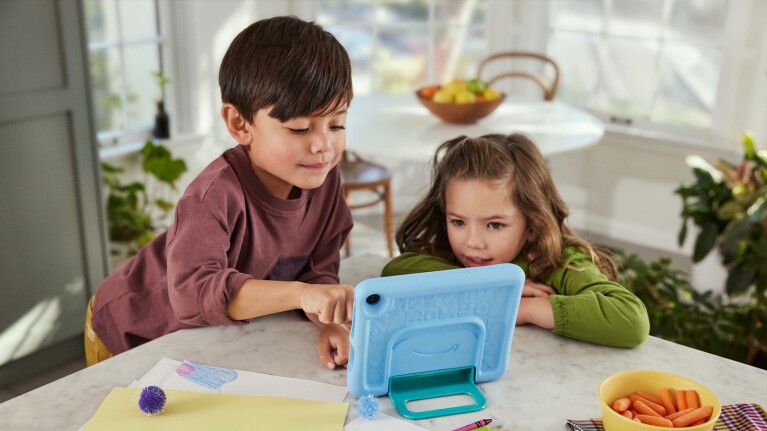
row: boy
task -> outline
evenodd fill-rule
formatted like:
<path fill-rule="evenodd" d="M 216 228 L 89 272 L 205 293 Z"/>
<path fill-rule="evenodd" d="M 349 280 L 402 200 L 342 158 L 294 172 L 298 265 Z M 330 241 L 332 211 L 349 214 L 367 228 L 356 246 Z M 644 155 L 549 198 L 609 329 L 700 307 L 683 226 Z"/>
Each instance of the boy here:
<path fill-rule="evenodd" d="M 219 73 L 222 101 L 221 116 L 230 134 L 239 143 L 207 166 L 190 184 L 178 203 L 173 224 L 103 282 L 89 305 L 85 331 L 86 359 L 89 365 L 178 329 L 210 325 L 243 325 L 247 319 L 288 310 L 300 309 L 321 328 L 317 344 L 320 361 L 330 369 L 347 364 L 353 293 L 352 286 L 338 283 L 340 249 L 352 227 L 351 214 L 345 202 L 336 165 L 345 147 L 346 110 L 352 98 L 351 69 L 348 54 L 333 36 L 315 24 L 292 17 L 279 17 L 259 21 L 246 28 L 233 40 L 222 61 Z"/>

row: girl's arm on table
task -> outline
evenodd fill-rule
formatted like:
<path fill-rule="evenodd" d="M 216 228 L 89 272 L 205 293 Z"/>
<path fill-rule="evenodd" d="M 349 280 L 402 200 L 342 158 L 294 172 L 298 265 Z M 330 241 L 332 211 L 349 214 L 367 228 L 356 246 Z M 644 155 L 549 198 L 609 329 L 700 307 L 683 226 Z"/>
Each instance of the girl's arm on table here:
<path fill-rule="evenodd" d="M 553 331 L 558 334 L 592 343 L 620 347 L 636 347 L 643 343 L 649 333 L 649 320 L 645 306 L 639 298 L 618 283 L 608 280 L 590 260 L 584 256 L 568 261 L 569 267 L 555 270 L 547 279 L 547 284 L 551 285 L 558 293 L 549 297 L 553 312 L 555 323 Z"/>

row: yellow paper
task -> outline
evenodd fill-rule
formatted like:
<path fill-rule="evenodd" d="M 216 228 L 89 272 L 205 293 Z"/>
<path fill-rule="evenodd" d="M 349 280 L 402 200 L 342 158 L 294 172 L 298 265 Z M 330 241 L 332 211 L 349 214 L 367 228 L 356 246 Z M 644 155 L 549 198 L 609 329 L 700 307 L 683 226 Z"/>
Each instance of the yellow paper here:
<path fill-rule="evenodd" d="M 110 392 L 86 427 L 85 431 L 102 430 L 116 431 L 125 430 L 136 431 L 165 430 L 169 431 L 220 430 L 224 431 L 247 430 L 269 430 L 290 431 L 295 430 L 342 431 L 348 407 L 347 403 L 341 403 L 310 401 L 291 398 L 242 395 L 231 395 L 169 390 L 165 391 L 167 399 L 164 412 L 158 415 L 150 416 L 144 414 L 138 407 L 138 401 L 141 389 L 116 387 Z"/>

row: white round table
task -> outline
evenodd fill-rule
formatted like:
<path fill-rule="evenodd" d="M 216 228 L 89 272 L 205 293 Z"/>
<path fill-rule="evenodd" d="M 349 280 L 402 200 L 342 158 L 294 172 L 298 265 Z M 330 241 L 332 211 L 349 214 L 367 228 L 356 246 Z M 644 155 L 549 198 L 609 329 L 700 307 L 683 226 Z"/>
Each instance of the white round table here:
<path fill-rule="evenodd" d="M 461 135 L 476 136 L 493 133 L 525 133 L 533 139 L 545 156 L 581 149 L 597 143 L 604 134 L 604 124 L 597 118 L 583 110 L 559 101 L 550 102 L 540 101 L 507 100 L 492 113 L 474 124 L 464 125 L 445 123 L 422 106 L 413 94 L 361 96 L 353 98 L 347 120 L 347 147 L 374 160 L 376 156 L 393 157 L 405 160 L 429 162 L 439 144 Z"/>

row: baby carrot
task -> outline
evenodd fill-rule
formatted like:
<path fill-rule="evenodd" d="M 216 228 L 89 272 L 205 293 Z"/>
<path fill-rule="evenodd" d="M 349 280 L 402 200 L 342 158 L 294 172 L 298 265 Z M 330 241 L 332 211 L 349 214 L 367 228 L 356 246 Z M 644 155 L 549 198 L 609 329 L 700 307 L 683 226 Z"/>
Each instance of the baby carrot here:
<path fill-rule="evenodd" d="M 620 414 L 629 419 L 632 419 L 634 415 L 632 413 L 630 410 L 626 410 L 620 413 Z"/>
<path fill-rule="evenodd" d="M 636 417 L 641 423 L 651 425 L 662 427 L 673 428 L 672 422 L 665 418 L 648 415 L 643 415 L 641 414 Z"/>
<path fill-rule="evenodd" d="M 681 410 L 675 413 L 665 416 L 664 417 L 672 421 L 677 418 L 682 416 L 695 410 L 696 409 L 689 408 L 682 410 Z"/>
<path fill-rule="evenodd" d="M 685 390 L 676 390 L 675 395 L 677 404 L 676 406 L 678 410 L 683 410 L 687 408 L 688 408 L 687 402 L 686 399 Z"/>
<path fill-rule="evenodd" d="M 705 406 L 696 409 L 693 411 L 685 415 L 673 420 L 672 423 L 675 428 L 685 427 L 701 419 L 708 419 L 711 415 L 714 409 L 710 406 Z"/>
<path fill-rule="evenodd" d="M 700 420 L 699 420 L 689 425 L 691 426 L 696 426 L 702 424 L 706 422 L 706 421 L 702 419 Z"/>
<path fill-rule="evenodd" d="M 661 404 L 665 407 L 668 414 L 676 413 L 676 408 L 675 408 L 671 394 L 668 388 L 660 388 L 659 392 L 662 402 Z"/>
<path fill-rule="evenodd" d="M 687 402 L 687 406 L 690 408 L 696 408 L 700 407 L 700 405 L 697 392 L 694 390 L 687 390 L 685 393 L 686 400 Z"/>
<path fill-rule="evenodd" d="M 634 394 L 629 397 L 632 402 L 641 401 L 646 405 L 655 411 L 660 416 L 665 416 L 667 413 L 665 407 L 641 396 L 636 394 Z"/>
<path fill-rule="evenodd" d="M 636 394 L 640 396 L 657 404 L 662 404 L 662 400 L 661 397 L 655 395 L 650 393 L 641 391 L 637 391 Z"/>
<path fill-rule="evenodd" d="M 625 411 L 630 408 L 631 404 L 631 400 L 627 398 L 621 398 L 616 400 L 613 404 L 613 408 L 616 412 L 621 413 Z"/>
<path fill-rule="evenodd" d="M 642 401 L 638 400 L 633 402 L 633 406 L 639 414 L 636 416 L 648 415 L 657 417 L 661 419 L 662 416 Z"/>

